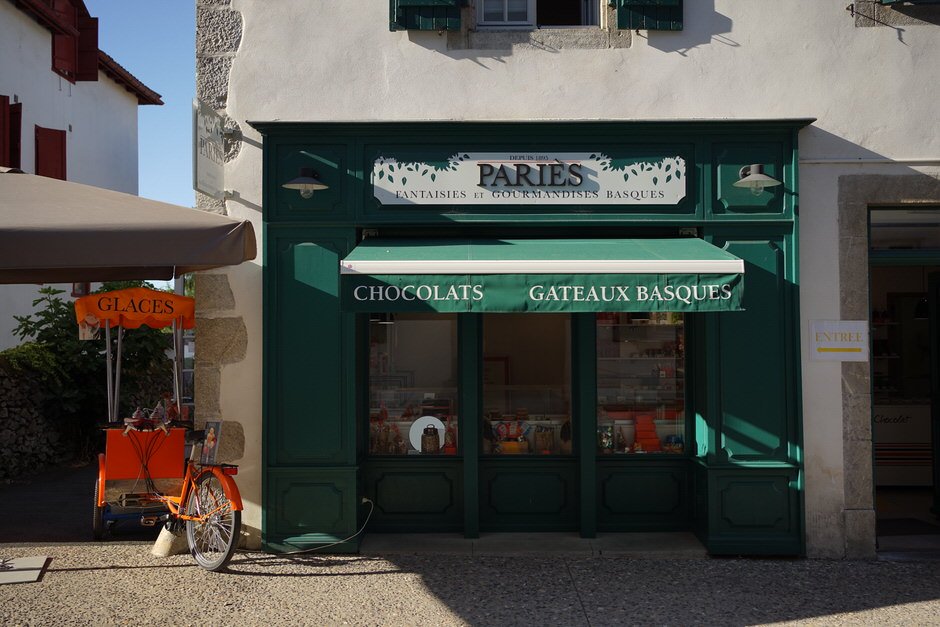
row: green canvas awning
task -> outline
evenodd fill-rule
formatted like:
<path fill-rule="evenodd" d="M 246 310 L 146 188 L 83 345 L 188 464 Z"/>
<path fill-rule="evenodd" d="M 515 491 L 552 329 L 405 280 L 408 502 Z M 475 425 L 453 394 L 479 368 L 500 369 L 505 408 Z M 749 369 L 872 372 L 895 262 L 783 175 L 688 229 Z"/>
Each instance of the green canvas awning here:
<path fill-rule="evenodd" d="M 341 262 L 342 303 L 345 311 L 520 312 L 680 311 L 684 312 L 741 310 L 744 261 L 702 240 L 693 238 L 669 239 L 582 239 L 548 240 L 366 239 Z"/>

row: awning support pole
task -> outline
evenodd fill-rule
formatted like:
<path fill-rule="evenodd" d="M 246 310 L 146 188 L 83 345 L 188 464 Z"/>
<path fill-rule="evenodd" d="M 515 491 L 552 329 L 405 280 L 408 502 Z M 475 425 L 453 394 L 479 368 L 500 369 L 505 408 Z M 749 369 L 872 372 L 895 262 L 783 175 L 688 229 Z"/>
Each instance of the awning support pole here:
<path fill-rule="evenodd" d="M 112 381 L 113 371 L 111 341 L 111 324 L 110 320 L 105 320 L 105 327 L 106 357 L 107 402 L 108 422 L 116 422 L 113 409 L 113 383 Z"/>
<path fill-rule="evenodd" d="M 182 420 L 181 403 L 180 399 L 181 391 L 181 383 L 180 378 L 181 374 L 180 361 L 181 337 L 180 339 L 181 330 L 175 319 L 172 324 L 173 350 L 173 371 L 174 393 L 174 398 L 177 405 L 177 413 L 178 419 Z"/>
<path fill-rule="evenodd" d="M 121 369 L 122 351 L 123 327 L 118 326 L 117 331 L 117 339 L 116 360 L 113 404 L 113 421 L 117 423 L 119 412 L 119 399 L 120 389 Z"/>

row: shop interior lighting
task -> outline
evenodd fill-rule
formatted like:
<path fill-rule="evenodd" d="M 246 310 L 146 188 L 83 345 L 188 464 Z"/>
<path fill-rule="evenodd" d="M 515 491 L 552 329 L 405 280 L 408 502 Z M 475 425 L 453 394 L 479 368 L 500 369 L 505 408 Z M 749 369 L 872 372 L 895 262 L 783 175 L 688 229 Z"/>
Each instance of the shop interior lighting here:
<path fill-rule="evenodd" d="M 370 322 L 375 323 L 382 325 L 391 325 L 395 323 L 393 314 L 381 312 L 370 314 Z"/>
<path fill-rule="evenodd" d="M 290 181 L 282 185 L 282 188 L 298 190 L 302 198 L 307 199 L 312 197 L 314 191 L 328 189 L 328 185 L 325 184 L 320 180 L 319 175 L 313 168 L 305 167 L 300 167 L 298 176 Z"/>
<path fill-rule="evenodd" d="M 766 187 L 779 186 L 781 182 L 763 173 L 763 164 L 753 164 L 751 165 L 742 167 L 739 172 L 740 179 L 732 184 L 737 187 L 749 188 L 752 194 L 756 196 L 760 195 Z"/>

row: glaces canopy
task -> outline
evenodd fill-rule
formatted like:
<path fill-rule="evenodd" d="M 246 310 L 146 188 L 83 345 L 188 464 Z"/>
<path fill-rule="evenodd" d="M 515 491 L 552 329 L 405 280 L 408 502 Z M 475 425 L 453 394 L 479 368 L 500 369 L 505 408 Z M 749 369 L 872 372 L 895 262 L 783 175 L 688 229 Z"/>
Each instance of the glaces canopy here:
<path fill-rule="evenodd" d="M 108 321 L 112 328 L 138 328 L 143 325 L 152 328 L 165 328 L 177 322 L 180 329 L 192 329 L 195 325 L 194 299 L 172 293 L 143 288 L 130 288 L 121 290 L 91 294 L 77 299 L 74 304 L 78 323 L 103 328 Z"/>

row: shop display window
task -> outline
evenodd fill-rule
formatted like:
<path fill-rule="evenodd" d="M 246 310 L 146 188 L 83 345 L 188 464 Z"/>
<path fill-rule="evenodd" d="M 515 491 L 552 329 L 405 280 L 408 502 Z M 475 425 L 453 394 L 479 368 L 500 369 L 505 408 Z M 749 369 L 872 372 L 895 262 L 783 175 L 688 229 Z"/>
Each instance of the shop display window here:
<path fill-rule="evenodd" d="M 597 454 L 684 453 L 686 444 L 685 421 L 684 319 L 681 313 L 651 312 L 647 313 L 601 313 L 596 315 L 597 333 Z"/>
<path fill-rule="evenodd" d="M 566 314 L 488 314 L 483 316 L 483 345 L 482 382 L 484 415 L 482 425 L 482 454 L 488 455 L 572 455 L 570 316 Z"/>
<path fill-rule="evenodd" d="M 457 360 L 457 319 L 455 314 L 372 314 L 369 326 L 369 453 L 373 455 L 456 455 L 458 451 L 457 394 L 458 365 Z"/>

